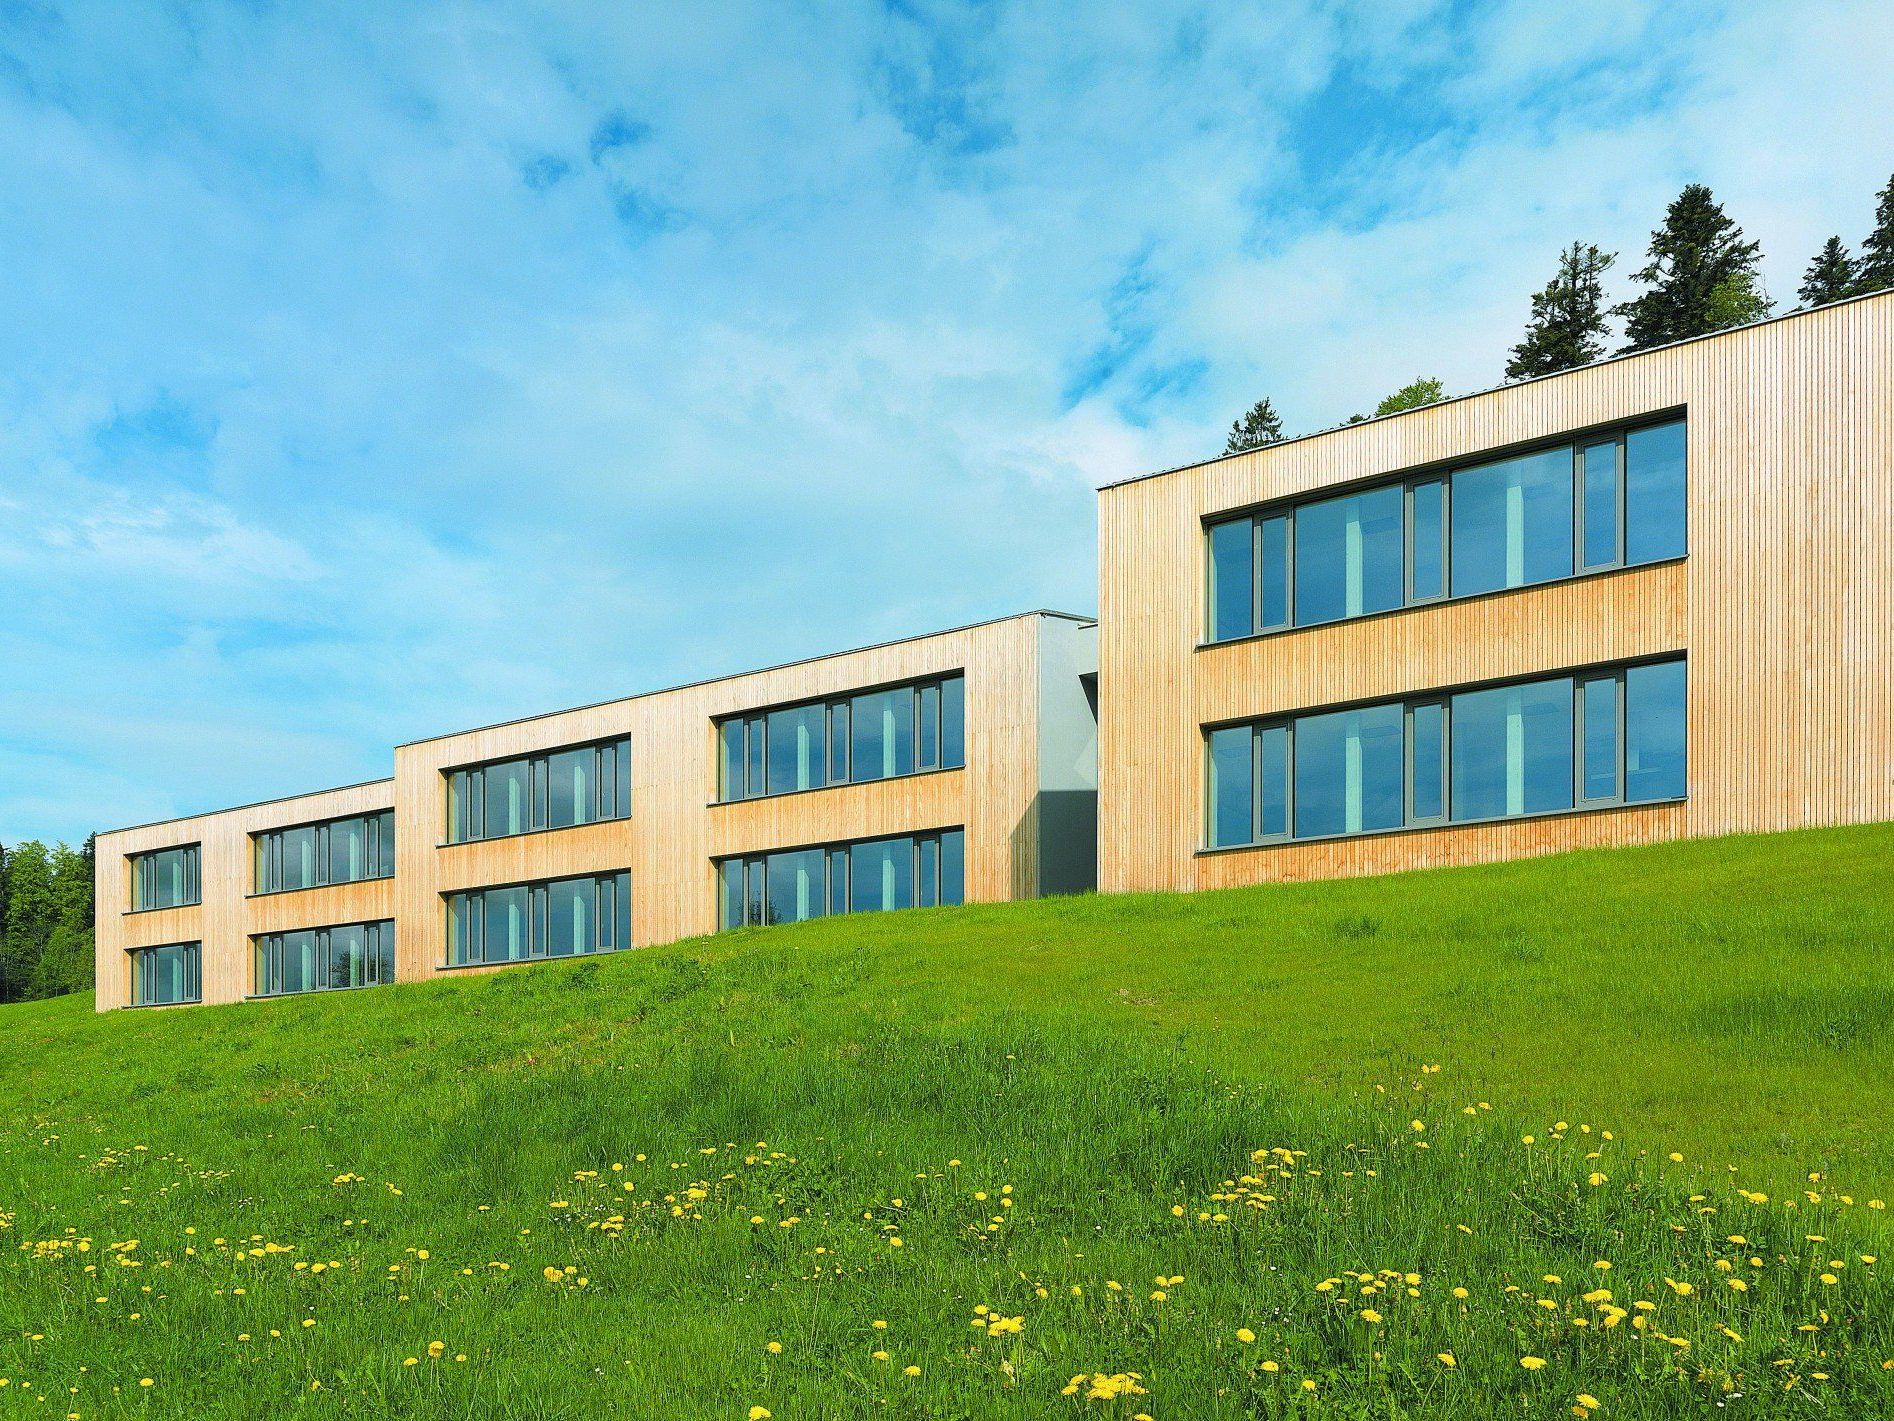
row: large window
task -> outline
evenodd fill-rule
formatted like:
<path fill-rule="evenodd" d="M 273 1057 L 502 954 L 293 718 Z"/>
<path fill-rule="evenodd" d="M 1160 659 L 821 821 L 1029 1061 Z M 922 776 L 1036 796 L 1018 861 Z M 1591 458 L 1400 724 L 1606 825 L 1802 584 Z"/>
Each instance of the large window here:
<path fill-rule="evenodd" d="M 628 817 L 631 799 L 629 738 L 623 738 L 448 771 L 447 841 L 464 842 Z"/>
<path fill-rule="evenodd" d="M 876 780 L 965 765 L 964 675 L 953 675 L 846 697 L 786 706 L 724 719 L 717 723 L 719 754 L 718 798 L 723 801 L 742 800 L 852 782 Z"/>
<path fill-rule="evenodd" d="M 394 874 L 394 813 L 386 811 L 254 834 L 255 892 L 268 893 L 387 877 Z"/>
<path fill-rule="evenodd" d="M 130 856 L 133 911 L 199 904 L 201 900 L 200 871 L 200 846 L 192 844 L 164 850 Z"/>
<path fill-rule="evenodd" d="M 131 952 L 132 983 L 131 1004 L 137 1006 L 193 1003 L 201 1000 L 200 945 L 197 941 L 136 949 Z"/>
<path fill-rule="evenodd" d="M 958 828 L 933 833 L 863 841 L 726 859 L 718 863 L 721 928 L 778 924 L 844 913 L 959 904 L 964 899 L 964 833 Z"/>
<path fill-rule="evenodd" d="M 362 987 L 390 983 L 395 979 L 395 923 L 391 920 L 264 935 L 255 938 L 255 995 L 265 996 Z"/>
<path fill-rule="evenodd" d="M 1207 638 L 1213 643 L 1296 626 L 1310 626 L 1453 597 L 1469 596 L 1681 556 L 1685 551 L 1685 420 L 1675 419 L 1557 444 L 1516 455 L 1216 522 L 1207 526 Z"/>
<path fill-rule="evenodd" d="M 1686 791 L 1685 662 L 1677 659 L 1533 679 L 1459 692 L 1211 729 L 1206 736 L 1206 841 L 1211 848 L 1334 836 L 1682 798 Z"/>
<path fill-rule="evenodd" d="M 447 963 L 451 966 L 565 957 L 623 949 L 630 945 L 631 906 L 629 873 L 619 873 L 496 887 L 446 895 L 448 938 Z"/>

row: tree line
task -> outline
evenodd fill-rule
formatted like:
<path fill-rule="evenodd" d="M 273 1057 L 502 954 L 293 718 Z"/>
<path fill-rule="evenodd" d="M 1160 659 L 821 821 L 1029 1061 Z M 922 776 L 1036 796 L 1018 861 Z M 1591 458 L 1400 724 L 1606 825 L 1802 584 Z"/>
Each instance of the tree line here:
<path fill-rule="evenodd" d="M 1761 283 L 1759 242 L 1748 241 L 1705 184 L 1692 183 L 1668 206 L 1663 223 L 1652 233 L 1646 261 L 1630 278 L 1641 290 L 1624 302 L 1608 305 L 1602 278 L 1617 258 L 1590 243 L 1575 242 L 1561 252 L 1553 279 L 1531 297 L 1529 318 L 1521 340 L 1512 349 L 1504 373 L 1509 382 L 1557 373 L 1596 361 L 1606 354 L 1611 318 L 1622 317 L 1624 343 L 1615 353 L 1629 354 L 1761 320 L 1773 314 L 1774 304 Z M 1894 177 L 1878 195 L 1873 225 L 1855 257 L 1837 235 L 1830 236 L 1808 265 L 1797 293 L 1799 310 L 1894 288 Z M 1265 397 L 1232 424 L 1223 453 L 1232 454 L 1280 441 L 1284 437 L 1280 415 Z M 1378 417 L 1446 399 L 1441 380 L 1424 377 L 1385 398 L 1373 412 Z M 1370 417 L 1357 414 L 1347 424 Z"/>
<path fill-rule="evenodd" d="M 94 980 L 94 839 L 89 835 L 81 849 L 31 840 L 9 847 L 0 844 L 0 1002 L 43 998 L 91 988 Z"/>

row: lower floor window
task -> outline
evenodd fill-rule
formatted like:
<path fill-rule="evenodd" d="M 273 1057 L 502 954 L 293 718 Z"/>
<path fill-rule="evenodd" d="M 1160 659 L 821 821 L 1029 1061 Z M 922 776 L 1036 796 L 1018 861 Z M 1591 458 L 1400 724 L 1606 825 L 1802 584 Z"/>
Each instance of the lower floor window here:
<path fill-rule="evenodd" d="M 262 935 L 255 939 L 255 994 L 267 996 L 388 984 L 395 979 L 395 926 L 392 920 Z"/>
<path fill-rule="evenodd" d="M 1483 688 L 1213 729 L 1206 736 L 1206 837 L 1210 847 L 1287 841 L 1681 798 L 1686 790 L 1685 661 L 1680 658 L 1521 681 Z"/>
<path fill-rule="evenodd" d="M 201 1001 L 201 946 L 197 941 L 138 949 L 131 951 L 132 983 L 131 1003 L 135 1006 L 192 1003 Z"/>
<path fill-rule="evenodd" d="M 866 840 L 719 861 L 719 926 L 725 929 L 792 922 L 842 913 L 960 904 L 964 897 L 964 832 L 958 828 L 926 834 Z"/>
<path fill-rule="evenodd" d="M 573 956 L 625 948 L 630 944 L 631 899 L 628 871 L 490 888 L 447 895 L 448 966 Z"/>

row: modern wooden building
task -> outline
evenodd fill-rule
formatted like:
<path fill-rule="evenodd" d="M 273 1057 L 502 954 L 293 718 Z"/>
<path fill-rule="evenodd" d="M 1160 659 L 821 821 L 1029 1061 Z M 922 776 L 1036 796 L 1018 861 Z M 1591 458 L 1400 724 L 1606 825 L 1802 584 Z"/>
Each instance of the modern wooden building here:
<path fill-rule="evenodd" d="M 1100 889 L 1178 890 L 1498 859 L 1593 845 L 1894 818 L 1894 294 L 1880 294 L 1110 486 L 1100 496 Z"/>
<path fill-rule="evenodd" d="M 1090 619 L 1040 611 L 952 631 L 397 746 L 393 779 L 98 835 L 97 1006 L 229 1001 L 387 982 L 653 944 L 716 930 L 876 909 L 1010 899 L 1091 889 L 1096 875 L 1096 624 Z"/>

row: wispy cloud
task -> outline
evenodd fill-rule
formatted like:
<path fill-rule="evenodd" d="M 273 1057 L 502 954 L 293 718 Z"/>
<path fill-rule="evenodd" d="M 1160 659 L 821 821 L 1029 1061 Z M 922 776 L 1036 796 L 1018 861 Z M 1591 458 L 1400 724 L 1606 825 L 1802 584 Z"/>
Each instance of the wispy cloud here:
<path fill-rule="evenodd" d="M 1856 239 L 1893 162 L 1863 118 L 1888 110 L 1894 18 L 1857 0 L 1787 7 L 1609 0 L 1581 9 L 1408 0 L 1238 8 L 1159 0 L 1135 8 L 921 3 L 629 10 L 594 3 L 129 7 L 100 1 L 0 11 L 0 257 L 0 838 L 55 835 L 386 773 L 391 741 L 1035 605 L 1092 605 L 1093 484 L 1216 449 L 1233 413 L 1267 392 L 1298 429 L 1334 422 L 1422 372 L 1461 389 L 1491 383 L 1558 246 L 1577 236 L 1632 255 L 1682 182 L 1708 180 L 1767 251 L 1778 296 L 1831 229 Z"/>

